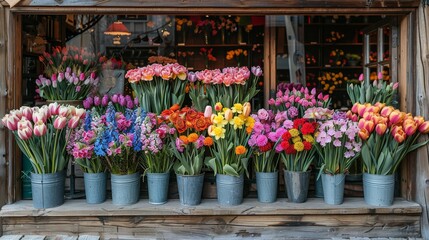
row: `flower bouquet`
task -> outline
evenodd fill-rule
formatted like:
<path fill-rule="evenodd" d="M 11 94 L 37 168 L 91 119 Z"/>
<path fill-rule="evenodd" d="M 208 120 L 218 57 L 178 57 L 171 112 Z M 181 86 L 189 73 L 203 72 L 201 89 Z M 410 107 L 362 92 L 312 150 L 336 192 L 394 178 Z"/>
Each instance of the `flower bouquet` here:
<path fill-rule="evenodd" d="M 60 205 L 64 202 L 65 169 L 67 166 L 68 159 L 66 149 L 66 143 L 69 137 L 68 130 L 76 128 L 85 116 L 85 110 L 71 106 L 61 106 L 55 103 L 38 107 L 22 107 L 19 109 L 11 111 L 2 118 L 2 124 L 10 130 L 11 130 L 20 149 L 29 159 L 33 169 L 31 175 L 33 199 L 33 204 L 35 208 L 48 208 Z M 44 179 L 52 182 L 48 186 L 44 183 Z"/>
<path fill-rule="evenodd" d="M 210 118 L 212 113 L 209 106 L 206 113 L 196 111 L 195 109 L 187 107 L 180 109 L 178 105 L 175 105 L 169 109 L 162 112 L 162 117 L 176 129 L 176 131 L 170 144 L 173 154 L 179 161 L 174 164 L 174 169 L 177 174 L 186 175 L 197 175 L 201 174 L 201 170 L 204 162 L 205 145 L 209 147 L 213 144 L 213 140 L 210 136 L 206 136 L 206 131 L 211 123 Z"/>
<path fill-rule="evenodd" d="M 36 82 L 40 96 L 48 100 L 82 100 L 92 91 L 96 88 L 99 82 L 98 76 L 101 70 L 101 63 L 99 58 L 95 54 L 76 47 L 54 47 L 52 53 L 44 52 L 43 55 L 39 56 L 39 60 L 44 64 L 45 68 L 44 72 L 45 76 L 40 75 Z"/>
<path fill-rule="evenodd" d="M 168 64 L 164 66 L 159 64 L 153 64 L 145 67 L 133 69 L 128 71 L 125 76 L 129 81 L 139 100 L 140 106 L 144 111 L 159 114 L 164 110 L 175 104 L 182 105 L 185 97 L 185 89 L 187 82 L 185 81 L 187 77 L 187 70 L 184 66 L 177 64 Z"/>
<path fill-rule="evenodd" d="M 242 67 L 240 68 L 229 68 L 199 71 L 195 73 L 195 78 L 193 73 L 189 74 L 190 83 L 189 94 L 195 108 L 199 111 L 203 111 L 206 105 L 214 106 L 217 102 L 221 102 L 226 107 L 232 107 L 234 103 L 239 103 L 243 104 L 249 101 L 260 91 L 256 88 L 259 77 L 262 75 L 262 71 L 260 67 L 252 67 L 250 72 L 247 67 Z M 200 100 L 208 104 L 204 105 L 200 104 Z M 250 77 L 251 73 L 254 74 L 252 78 Z"/>
<path fill-rule="evenodd" d="M 341 204 L 343 201 L 345 175 L 348 171 L 353 161 L 358 157 L 361 150 L 361 143 L 358 137 L 359 129 L 356 122 L 347 119 L 344 113 L 335 112 L 332 119 L 322 122 L 319 127 L 319 132 L 316 139 L 317 144 L 316 147 L 323 164 L 321 169 L 324 195 L 325 202 L 329 204 Z"/>
<path fill-rule="evenodd" d="M 393 204 L 395 176 L 394 175 L 399 165 L 405 158 L 407 154 L 427 144 L 429 140 L 418 142 L 420 136 L 429 133 L 429 121 L 425 121 L 423 117 L 411 115 L 384 104 L 377 103 L 373 105 L 367 103 L 365 104 L 355 103 L 348 117 L 355 119 L 359 118 L 359 135 L 363 142 L 361 154 L 363 163 L 363 181 L 365 202 L 371 205 L 382 206 L 388 206 Z"/>
<path fill-rule="evenodd" d="M 223 108 L 222 103 L 217 103 L 215 107 L 216 112 L 211 116 L 212 124 L 208 127 L 208 132 L 210 136 L 214 137 L 214 142 L 211 151 L 213 158 L 207 158 L 204 163 L 211 168 L 212 168 L 216 177 L 218 202 L 222 205 L 237 205 L 241 203 L 243 198 L 244 172 L 248 175 L 248 163 L 251 153 L 246 146 L 254 125 L 255 120 L 250 116 L 251 108 L 248 102 L 243 105 L 237 102 L 232 108 Z"/>

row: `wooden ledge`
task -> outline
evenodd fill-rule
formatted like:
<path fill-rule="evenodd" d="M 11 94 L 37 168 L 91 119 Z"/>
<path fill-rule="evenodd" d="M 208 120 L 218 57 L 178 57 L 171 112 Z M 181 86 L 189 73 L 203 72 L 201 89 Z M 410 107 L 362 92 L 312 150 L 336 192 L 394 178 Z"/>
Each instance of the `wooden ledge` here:
<path fill-rule="evenodd" d="M 277 202 L 269 204 L 264 203 L 260 203 L 255 199 L 249 198 L 244 200 L 242 204 L 237 206 L 222 206 L 218 204 L 216 199 L 204 199 L 200 205 L 190 207 L 181 205 L 178 199 L 170 199 L 166 204 L 160 205 L 155 205 L 149 204 L 147 199 L 141 199 L 138 203 L 127 206 L 119 206 L 113 205 L 110 199 L 101 204 L 88 204 L 83 200 L 68 200 L 62 205 L 56 208 L 44 209 L 35 209 L 32 205 L 32 201 L 26 200 L 3 206 L 0 212 L 0 217 L 37 217 L 41 216 L 48 217 L 68 216 L 72 217 L 123 216 L 179 216 L 183 215 L 202 216 L 235 216 L 240 215 L 244 216 L 263 215 L 328 215 L 363 215 L 380 214 L 397 214 L 420 215 L 422 211 L 421 206 L 414 202 L 410 202 L 398 197 L 392 206 L 386 207 L 378 207 L 367 205 L 362 198 L 346 198 L 343 204 L 339 205 L 333 205 L 325 204 L 322 198 L 310 198 L 306 203 L 290 203 L 284 198 L 277 199 Z"/>

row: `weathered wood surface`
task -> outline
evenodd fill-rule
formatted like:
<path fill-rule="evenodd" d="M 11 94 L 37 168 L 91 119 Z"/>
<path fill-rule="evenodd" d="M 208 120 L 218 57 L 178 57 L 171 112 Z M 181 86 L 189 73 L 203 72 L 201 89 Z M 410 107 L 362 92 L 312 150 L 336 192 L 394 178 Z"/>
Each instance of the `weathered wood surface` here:
<path fill-rule="evenodd" d="M 7 66 L 7 34 L 6 27 L 7 29 L 6 20 L 6 9 L 0 5 L 0 118 L 6 114 L 7 84 L 6 86 Z M 4 156 L 6 155 L 6 140 L 7 136 L 6 132 L 7 130 L 0 122 L 0 207 L 7 203 L 7 191 L 6 193 L 7 185 L 7 169 L 6 160 Z M 0 233 L 1 236 L 1 230 Z"/>
<path fill-rule="evenodd" d="M 117 206 L 112 204 L 111 200 L 107 200 L 105 203 L 93 205 L 85 203 L 85 200 L 68 200 L 62 205 L 55 208 L 35 210 L 32 205 L 32 201 L 19 201 L 13 204 L 5 205 L 0 212 L 0 217 L 56 217 L 67 216 L 74 217 L 97 216 L 155 216 L 160 215 L 167 216 L 190 215 L 216 216 L 225 215 L 296 215 L 325 215 L 323 214 L 338 215 L 389 214 L 420 215 L 421 211 L 420 205 L 413 202 L 406 201 L 398 197 L 392 206 L 386 207 L 375 207 L 367 205 L 362 198 L 346 198 L 343 204 L 335 206 L 323 203 L 323 199 L 317 198 L 310 198 L 307 202 L 300 204 L 290 203 L 284 198 L 279 198 L 277 202 L 269 204 L 264 204 L 260 203 L 255 199 L 246 198 L 241 205 L 231 207 L 219 205 L 216 199 L 204 199 L 200 205 L 191 207 L 182 206 L 178 199 L 170 199 L 165 205 L 153 205 L 148 203 L 148 199 L 141 199 L 138 203 L 127 206 Z"/>
<path fill-rule="evenodd" d="M 429 119 L 429 7 L 423 5 L 423 0 L 417 12 L 417 26 L 416 33 L 417 31 L 416 62 L 416 93 L 415 97 L 416 105 L 416 113 L 423 116 L 427 119 Z M 417 202 L 421 204 L 424 210 L 422 216 L 422 235 L 424 239 L 429 239 L 429 146 L 426 146 L 418 150 L 416 154 L 415 177 L 415 195 L 414 197 Z"/>

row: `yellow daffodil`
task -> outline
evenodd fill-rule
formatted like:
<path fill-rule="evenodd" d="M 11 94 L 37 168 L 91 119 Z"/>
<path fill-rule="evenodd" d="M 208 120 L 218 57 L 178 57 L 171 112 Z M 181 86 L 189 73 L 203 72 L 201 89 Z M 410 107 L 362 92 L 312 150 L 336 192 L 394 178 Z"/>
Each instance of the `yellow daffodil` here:
<path fill-rule="evenodd" d="M 216 140 L 219 140 L 221 138 L 225 138 L 225 134 L 226 130 L 222 127 L 214 127 L 212 130 L 211 135 L 215 137 Z"/>
<path fill-rule="evenodd" d="M 244 124 L 245 123 L 243 119 L 238 116 L 235 116 L 230 122 L 230 124 L 232 124 L 235 130 L 236 129 L 242 129 L 242 128 Z"/>
<path fill-rule="evenodd" d="M 223 115 L 219 114 L 217 115 L 215 115 L 212 120 L 214 125 L 221 127 L 225 126 L 228 122 L 224 117 Z"/>
<path fill-rule="evenodd" d="M 236 103 L 231 109 L 233 113 L 237 113 L 241 114 L 243 110 L 243 105 L 239 103 Z"/>

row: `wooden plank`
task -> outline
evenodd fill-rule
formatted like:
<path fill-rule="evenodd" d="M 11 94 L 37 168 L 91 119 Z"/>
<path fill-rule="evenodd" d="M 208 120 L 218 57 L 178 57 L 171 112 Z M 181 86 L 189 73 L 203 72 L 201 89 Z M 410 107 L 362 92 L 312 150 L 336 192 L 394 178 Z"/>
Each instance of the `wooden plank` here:
<path fill-rule="evenodd" d="M 429 45 L 428 47 L 429 39 L 429 8 L 424 7 L 423 2 L 417 12 L 417 25 L 416 33 L 417 31 L 416 58 L 416 62 L 415 66 L 416 70 L 416 113 L 423 116 L 427 119 L 429 119 Z M 419 149 L 415 155 L 416 157 L 415 174 L 414 172 L 415 180 L 415 190 L 416 188 L 414 199 L 421 204 L 424 210 L 421 218 L 422 224 L 422 237 L 425 239 L 429 239 L 429 148 L 427 145 Z M 423 138 L 426 140 L 427 136 Z"/>
<path fill-rule="evenodd" d="M 7 42 L 6 27 L 7 29 L 6 18 L 6 9 L 0 6 L 0 116 L 3 117 L 6 113 L 7 91 L 6 77 L 7 71 L 7 50 L 6 46 Z M 2 156 L 6 156 L 7 130 L 5 127 L 0 124 L 0 207 L 7 203 L 7 171 L 6 158 Z M 0 231 L 0 237 L 1 235 L 1 229 Z"/>
<path fill-rule="evenodd" d="M 42 235 L 26 235 L 20 240 L 44 240 L 46 236 Z"/>
<path fill-rule="evenodd" d="M 44 217 L 30 218 L 26 217 L 10 218 L 5 218 L 4 230 L 8 235 L 16 232 L 40 234 L 50 234 L 58 231 L 71 234 L 82 233 L 96 235 L 100 235 L 103 240 L 109 237 L 126 236 L 168 239 L 178 238 L 177 239 L 193 237 L 199 239 L 211 239 L 215 238 L 232 239 L 255 237 L 262 239 L 276 239 L 284 237 L 297 238 L 304 236 L 309 239 L 317 239 L 335 237 L 351 237 L 355 236 L 370 237 L 382 237 L 387 234 L 392 237 L 419 237 L 420 232 L 419 216 L 412 216 L 399 214 L 393 215 L 376 214 L 362 215 L 336 215 L 324 214 L 320 215 L 305 215 L 295 216 L 291 215 L 275 216 L 268 215 L 262 216 L 177 216 L 132 216 L 80 217 Z"/>
<path fill-rule="evenodd" d="M 5 236 L 1 236 L 0 239 L 1 240 L 19 240 L 24 236 L 22 235 L 3 235 Z"/>
<path fill-rule="evenodd" d="M 78 238 L 78 236 L 62 235 L 53 235 L 51 236 L 46 236 L 45 240 L 77 240 Z"/>
<path fill-rule="evenodd" d="M 223 6 L 231 8 L 269 7 L 282 7 L 286 6 L 295 7 L 331 7 L 335 8 L 340 6 L 343 7 L 368 7 L 368 1 L 364 0 L 347 0 L 313 1 L 309 0 L 305 1 L 291 0 L 285 0 L 281 1 L 271 0 L 260 1 L 256 0 L 234 1 L 222 0 L 209 0 L 203 1 L 187 0 L 183 1 L 173 0 L 165 0 L 161 2 L 153 1 L 146 1 L 130 0 L 126 2 L 110 1 L 104 1 L 100 0 L 96 1 L 64 0 L 61 2 L 46 0 L 25 0 L 18 4 L 21 6 L 59 6 L 63 7 L 72 6 L 83 6 L 87 7 L 91 6 L 104 7 L 114 7 L 129 6 L 140 7 L 138 6 L 153 7 L 168 6 L 181 8 L 192 7 L 219 7 Z M 370 7 L 377 8 L 388 8 L 411 7 L 418 7 L 418 3 L 416 1 L 408 0 L 402 0 L 398 1 L 392 0 L 385 0 L 383 1 L 372 1 Z"/>
<path fill-rule="evenodd" d="M 179 199 L 170 199 L 165 205 L 155 205 L 149 204 L 147 199 L 141 199 L 138 203 L 128 206 L 117 206 L 112 204 L 111 200 L 96 205 L 86 204 L 84 200 L 69 200 L 59 207 L 48 209 L 41 209 L 37 210 L 33 208 L 32 201 L 24 200 L 3 207 L 0 212 L 0 217 L 27 217 L 56 216 L 84 217 L 87 216 L 152 216 L 163 215 L 167 216 L 188 215 L 202 216 L 211 215 L 223 215 L 227 216 L 232 215 L 284 215 L 349 214 L 394 214 L 398 213 L 407 214 L 418 215 L 422 212 L 420 205 L 399 198 L 395 200 L 394 205 L 387 207 L 375 207 L 366 205 L 362 198 L 346 198 L 343 204 L 334 206 L 325 204 L 321 198 L 310 198 L 307 202 L 300 204 L 291 203 L 283 198 L 279 198 L 277 202 L 270 204 L 259 203 L 256 199 L 246 198 L 241 205 L 231 207 L 219 205 L 216 199 L 204 199 L 200 205 L 191 207 L 181 206 Z"/>
<path fill-rule="evenodd" d="M 100 238 L 99 236 L 89 235 L 80 235 L 78 239 L 79 240 L 99 240 Z"/>

